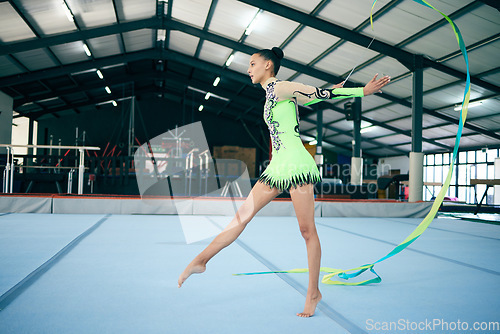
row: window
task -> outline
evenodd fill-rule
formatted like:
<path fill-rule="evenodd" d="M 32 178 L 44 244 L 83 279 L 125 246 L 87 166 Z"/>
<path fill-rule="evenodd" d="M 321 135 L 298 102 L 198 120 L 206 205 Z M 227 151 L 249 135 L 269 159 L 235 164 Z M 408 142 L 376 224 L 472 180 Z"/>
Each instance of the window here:
<path fill-rule="evenodd" d="M 496 158 L 500 157 L 500 149 L 482 149 L 480 150 L 459 151 L 458 156 L 458 162 L 454 163 L 450 186 L 447 192 L 447 196 L 458 198 L 459 201 L 471 204 L 476 202 L 474 186 L 470 185 L 470 179 L 491 179 L 495 177 L 494 172 L 494 162 Z M 445 153 L 441 154 L 430 154 L 425 156 L 424 163 L 424 182 L 440 182 L 444 183 L 449 169 L 449 165 L 452 158 L 452 153 Z M 430 200 L 438 193 L 441 188 L 440 186 L 424 186 L 424 200 Z M 490 187 L 484 204 L 490 204 L 492 201 L 494 188 Z M 478 185 L 476 190 L 477 192 L 477 197 L 481 197 L 485 189 L 486 185 Z"/>

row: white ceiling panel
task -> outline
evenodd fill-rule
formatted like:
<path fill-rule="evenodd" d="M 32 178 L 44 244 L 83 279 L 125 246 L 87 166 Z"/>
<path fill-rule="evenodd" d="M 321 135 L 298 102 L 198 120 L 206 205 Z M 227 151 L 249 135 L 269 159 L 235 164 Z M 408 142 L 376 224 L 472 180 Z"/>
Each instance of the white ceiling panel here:
<path fill-rule="evenodd" d="M 331 2 L 319 13 L 318 17 L 322 19 L 350 29 L 357 27 L 363 22 L 369 18 L 370 12 L 372 7 L 373 1 L 369 0 L 356 0 L 355 7 L 353 7 L 353 1 L 341 1 L 337 0 Z M 378 0 L 374 13 L 387 4 L 390 0 Z"/>
<path fill-rule="evenodd" d="M 379 54 L 378 53 L 367 48 L 350 43 L 344 43 L 343 45 L 336 49 L 326 57 L 315 64 L 314 67 L 329 73 L 335 74 L 339 76 L 345 73 L 349 73 L 353 67 Z M 363 82 L 367 80 L 362 80 Z"/>
<path fill-rule="evenodd" d="M 219 0 L 212 20 L 209 27 L 209 31 L 235 40 L 239 40 L 257 12 L 258 8 L 233 0 Z"/>
<path fill-rule="evenodd" d="M 19 61 L 31 71 L 34 71 L 51 67 L 58 66 L 48 54 L 46 49 L 36 49 L 32 50 L 23 52 L 15 54 L 16 59 Z"/>
<path fill-rule="evenodd" d="M 225 63 L 232 51 L 231 49 L 222 46 L 209 41 L 205 41 L 202 46 L 199 58 L 208 62 L 221 66 Z M 235 60 L 236 56 L 241 57 L 242 55 L 235 54 Z M 232 64 L 228 68 L 232 69 Z M 248 67 L 248 60 L 247 62 L 247 69 Z"/>
<path fill-rule="evenodd" d="M 176 30 L 177 31 L 171 31 L 170 34 L 169 45 L 169 49 L 183 53 L 190 56 L 194 56 L 196 51 L 197 46 L 200 40 L 198 37 Z"/>
<path fill-rule="evenodd" d="M 373 94 L 366 97 L 363 97 L 362 102 L 362 110 L 369 110 L 373 108 L 379 107 L 379 106 L 387 104 L 389 101 L 386 99 L 381 97 L 377 94 Z M 342 105 L 343 107 L 343 102 Z"/>
<path fill-rule="evenodd" d="M 314 129 L 316 129 L 316 127 L 314 123 L 310 123 L 304 120 L 301 120 L 300 123 L 300 131 L 298 132 L 302 133 L 306 131 L 310 131 Z"/>
<path fill-rule="evenodd" d="M 431 92 L 424 95 L 424 107 L 431 109 L 438 109 L 447 106 L 456 105 L 460 105 L 463 100 L 465 87 L 465 83 L 454 85 L 454 86 L 445 88 L 438 91 Z M 482 97 L 485 91 L 485 90 L 475 85 L 471 85 L 471 90 L 470 99 L 474 100 Z"/>
<path fill-rule="evenodd" d="M 22 73 L 26 71 L 20 68 L 13 62 L 12 62 L 10 57 L 4 56 L 0 56 L 0 76 L 9 76 Z"/>
<path fill-rule="evenodd" d="M 488 136 L 482 135 L 473 135 L 471 136 L 463 137 L 460 142 L 460 147 L 474 146 L 491 145 L 498 145 L 498 139 L 492 138 Z"/>
<path fill-rule="evenodd" d="M 378 145 L 371 142 L 362 141 L 361 143 L 361 147 L 363 150 L 367 150 L 375 147 L 378 147 Z"/>
<path fill-rule="evenodd" d="M 123 37 L 125 42 L 125 47 L 127 52 L 131 52 L 140 50 L 149 49 L 154 47 L 154 40 L 156 40 L 156 32 L 151 29 L 143 29 L 139 30 L 123 33 Z"/>
<path fill-rule="evenodd" d="M 174 1 L 172 5 L 172 18 L 182 21 L 191 25 L 199 28 L 203 28 L 212 2 L 205 0 L 184 0 L 180 1 Z"/>
<path fill-rule="evenodd" d="M 385 122 L 392 119 L 411 115 L 411 109 L 407 107 L 401 105 L 395 104 L 384 108 L 367 113 L 363 113 L 362 115 L 381 122 Z"/>
<path fill-rule="evenodd" d="M 443 151 L 444 149 L 440 146 L 434 145 L 430 143 L 426 142 L 423 142 L 422 145 L 422 151 L 424 152 L 433 151 L 440 150 L 438 151 Z"/>
<path fill-rule="evenodd" d="M 262 12 L 258 17 L 257 22 L 250 35 L 247 36 L 244 43 L 260 49 L 269 49 L 275 46 L 280 46 L 287 37 L 298 27 L 298 23 L 269 12 Z M 286 47 L 284 51 L 286 58 L 290 58 L 290 54 L 288 52 Z M 250 19 L 249 24 L 252 19 Z"/>
<path fill-rule="evenodd" d="M 408 98 L 411 94 L 413 84 L 412 81 L 412 77 L 410 76 L 390 83 L 385 87 L 381 90 L 385 93 L 401 98 Z M 377 78 L 380 78 L 380 74 L 379 77 Z"/>
<path fill-rule="evenodd" d="M 383 144 L 390 145 L 402 143 L 406 143 L 409 141 L 409 137 L 401 134 L 396 134 L 396 135 L 388 137 L 384 137 L 376 139 L 376 141 Z"/>
<path fill-rule="evenodd" d="M 33 38 L 37 37 L 35 35 L 28 26 L 7 1 L 0 4 L 0 41 L 4 43 L 15 41 L 19 41 Z"/>
<path fill-rule="evenodd" d="M 412 126 L 411 120 L 410 118 L 407 118 L 403 119 L 390 122 L 386 122 L 386 124 L 401 130 L 410 130 Z"/>
<path fill-rule="evenodd" d="M 324 139 L 334 144 L 335 145 L 336 143 L 347 146 L 351 146 L 352 141 L 352 137 L 350 136 L 344 135 L 340 134 L 342 135 L 337 135 L 333 137 Z"/>
<path fill-rule="evenodd" d="M 381 148 L 377 149 L 371 149 L 369 153 L 374 155 L 377 156 L 382 157 L 387 156 L 391 156 L 395 155 L 395 153 L 394 151 L 387 148 Z"/>
<path fill-rule="evenodd" d="M 89 60 L 92 59 L 87 56 L 83 48 L 83 42 L 79 41 L 75 42 L 57 45 L 51 47 L 52 52 L 53 52 L 62 64 L 67 64 Z"/>
<path fill-rule="evenodd" d="M 19 0 L 20 6 L 31 18 L 34 24 L 39 30 L 40 35 L 50 35 L 65 32 L 74 31 L 77 29 L 74 23 L 68 20 L 62 5 L 62 1 L 52 0 L 46 0 L 42 1 L 36 0 Z"/>
<path fill-rule="evenodd" d="M 423 130 L 423 137 L 428 138 L 444 137 L 449 136 L 456 135 L 457 127 L 451 126 L 443 126 L 443 127 L 427 129 Z"/>
<path fill-rule="evenodd" d="M 383 58 L 368 66 L 356 71 L 352 75 L 352 80 L 363 83 L 367 83 L 369 81 L 373 78 L 375 74 L 379 74 L 378 78 L 379 78 L 385 75 L 388 75 L 392 77 L 395 77 L 408 72 L 407 68 L 398 61 L 392 58 L 388 57 L 383 57 Z M 402 83 L 396 82 L 394 90 L 397 90 L 398 85 L 406 87 L 408 86 L 404 84 L 405 80 L 401 80 Z"/>
<path fill-rule="evenodd" d="M 470 73 L 473 76 L 489 70 L 492 67 L 491 60 L 497 58 L 500 54 L 500 40 L 497 41 L 482 47 L 469 51 L 468 50 L 468 54 Z M 461 54 L 460 56 L 451 59 L 443 63 L 447 66 L 465 72 L 465 63 L 464 59 Z M 500 32 L 500 23 L 498 29 Z"/>
<path fill-rule="evenodd" d="M 426 15 L 429 14 L 429 9 L 414 2 L 410 1 L 402 1 L 395 7 L 381 17 L 376 19 L 374 22 L 373 31 L 370 25 L 363 30 L 363 34 L 371 37 L 375 36 L 376 40 L 385 42 L 392 45 L 395 45 L 421 30 L 422 28 L 432 24 L 439 19 L 438 17 Z M 382 7 L 377 4 L 377 7 Z"/>
<path fill-rule="evenodd" d="M 116 17 L 112 0 L 93 0 L 89 1 L 75 0 L 66 0 L 68 6 L 72 12 L 81 28 L 89 28 L 110 25 L 116 23 Z"/>
<path fill-rule="evenodd" d="M 340 120 L 345 118 L 345 114 L 332 110 L 325 110 L 323 113 L 323 124 L 327 124 L 334 121 Z"/>
<path fill-rule="evenodd" d="M 483 128 L 490 129 L 494 128 L 496 129 L 500 129 L 500 113 L 498 113 L 485 118 L 484 118 L 473 120 L 473 119 L 468 122 L 471 124 L 473 124 Z"/>
<path fill-rule="evenodd" d="M 417 54 L 424 54 L 429 56 L 434 59 L 437 59 L 459 50 L 456 38 L 452 29 L 447 25 L 446 25 L 436 29 L 425 36 L 425 38 L 421 38 L 403 47 L 404 50 Z"/>
<path fill-rule="evenodd" d="M 139 0 L 141 1 L 133 0 L 122 0 L 118 1 L 115 1 L 117 7 L 117 11 L 120 16 L 120 22 L 127 21 L 143 19 L 154 17 L 156 13 L 156 0 Z"/>
<path fill-rule="evenodd" d="M 394 132 L 390 130 L 377 126 L 372 126 L 365 129 L 362 134 L 361 133 L 362 138 L 368 138 L 368 139 L 377 137 L 382 136 L 390 135 L 394 134 Z"/>
<path fill-rule="evenodd" d="M 432 116 L 428 114 L 424 113 L 423 116 L 423 128 L 436 125 L 445 123 L 446 124 L 447 122 L 439 118 Z M 411 123 L 411 118 L 410 121 Z M 455 114 L 454 116 L 456 116 Z M 410 114 L 411 116 L 411 113 Z M 457 122 L 458 124 L 458 121 Z"/>
<path fill-rule="evenodd" d="M 500 72 L 495 72 L 497 73 L 492 73 L 481 77 L 481 79 L 487 82 L 495 85 L 500 86 Z"/>
<path fill-rule="evenodd" d="M 297 73 L 296 71 L 289 68 L 287 68 L 283 66 L 281 66 L 278 75 L 277 73 L 277 78 L 280 80 L 287 80 Z M 248 67 L 248 62 L 247 65 Z"/>
<path fill-rule="evenodd" d="M 353 123 L 352 121 L 348 121 L 345 119 L 343 119 L 330 125 L 331 126 L 337 129 L 339 129 L 345 131 L 352 131 L 353 129 Z"/>
<path fill-rule="evenodd" d="M 320 87 L 324 85 L 328 84 L 328 83 L 322 80 L 310 76 L 308 75 L 302 74 L 298 76 L 294 81 L 298 82 L 315 87 Z"/>
<path fill-rule="evenodd" d="M 316 6 L 322 1 L 320 0 L 310 0 L 306 1 L 302 0 L 275 0 L 275 2 L 280 3 L 288 7 L 290 7 L 306 13 L 311 13 Z"/>
<path fill-rule="evenodd" d="M 466 44 L 475 41 L 479 41 L 494 35 L 500 31 L 500 12 L 491 8 L 489 5 L 483 5 L 478 8 L 462 16 L 455 20 L 456 25 L 460 28 L 463 37 Z"/>
<path fill-rule="evenodd" d="M 105 36 L 89 40 L 88 41 L 94 57 L 98 58 L 105 57 L 113 55 L 121 54 L 121 43 L 119 35 L 108 35 L 110 36 Z"/>
<path fill-rule="evenodd" d="M 457 78 L 431 68 L 429 68 L 424 70 L 424 93 L 429 90 L 454 82 L 463 83 L 463 81 Z M 459 69 L 463 70 L 464 68 L 463 66 Z"/>
<path fill-rule="evenodd" d="M 286 57 L 303 64 L 308 64 L 320 54 L 322 53 L 339 40 L 339 38 L 309 27 L 305 27 L 284 49 Z"/>

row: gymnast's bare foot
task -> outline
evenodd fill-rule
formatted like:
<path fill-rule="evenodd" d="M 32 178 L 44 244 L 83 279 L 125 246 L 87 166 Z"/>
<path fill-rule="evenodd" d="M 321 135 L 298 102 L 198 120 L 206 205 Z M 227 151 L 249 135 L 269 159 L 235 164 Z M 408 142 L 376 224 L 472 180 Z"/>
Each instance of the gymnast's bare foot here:
<path fill-rule="evenodd" d="M 206 265 L 194 259 L 186 268 L 183 272 L 179 277 L 178 282 L 178 287 L 180 288 L 185 281 L 191 274 L 195 274 L 202 273 L 206 270 Z"/>
<path fill-rule="evenodd" d="M 304 309 L 305 310 L 301 313 L 297 313 L 297 316 L 302 317 L 312 317 L 315 312 L 316 307 L 322 298 L 322 296 L 319 290 L 316 290 L 316 291 L 312 293 L 308 293 L 306 297 L 306 301 Z"/>

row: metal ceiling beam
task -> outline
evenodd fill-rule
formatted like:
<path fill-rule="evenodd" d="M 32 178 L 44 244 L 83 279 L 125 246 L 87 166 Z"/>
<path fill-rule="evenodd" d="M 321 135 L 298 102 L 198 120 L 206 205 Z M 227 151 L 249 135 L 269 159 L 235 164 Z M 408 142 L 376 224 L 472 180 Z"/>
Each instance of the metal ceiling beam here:
<path fill-rule="evenodd" d="M 350 155 L 352 154 L 352 146 L 343 144 L 339 144 L 338 142 L 333 143 L 330 141 L 323 139 L 323 143 L 327 143 L 335 148 L 335 147 L 339 148 L 342 152 L 343 154 Z M 308 130 L 304 131 L 301 131 L 301 134 L 308 136 L 314 137 L 316 136 L 314 132 L 314 130 Z M 373 158 L 377 156 L 375 156 L 369 153 L 366 153 L 365 156 L 368 157 Z M 345 135 L 352 135 L 352 132 L 349 132 L 349 133 Z"/>
<path fill-rule="evenodd" d="M 283 17 L 306 25 L 356 44 L 365 47 L 371 42 L 371 38 L 358 33 L 351 30 L 319 18 L 311 16 L 307 14 L 294 9 L 272 1 L 262 0 L 237 0 Z M 370 49 L 394 58 L 411 70 L 413 67 L 413 62 L 414 54 L 391 45 L 380 41 L 374 40 L 371 45 Z M 424 67 L 430 67 L 458 78 L 466 80 L 466 74 L 462 72 L 439 63 L 430 59 L 424 58 Z M 495 86 L 478 78 L 471 77 L 471 83 L 490 90 L 500 91 L 500 87 Z"/>
<path fill-rule="evenodd" d="M 305 25 L 335 36 L 339 37 L 353 43 L 366 47 L 371 42 L 371 38 L 364 36 L 349 29 L 316 17 L 272 1 L 262 0 L 237 0 L 239 1 L 259 8 L 290 20 L 301 23 Z M 411 67 L 411 61 L 413 54 L 390 45 L 386 43 L 374 40 L 372 44 L 371 49 L 380 53 L 386 54 Z"/>
<path fill-rule="evenodd" d="M 498 9 L 496 10 L 500 11 L 500 2 L 497 0 L 478 0 L 481 2 L 492 7 Z"/>
<path fill-rule="evenodd" d="M 160 58 L 160 52 L 154 49 L 150 49 L 124 54 L 126 55 L 119 55 L 101 58 L 91 61 L 87 61 L 66 65 L 60 67 L 43 70 L 35 71 L 31 73 L 20 74 L 12 76 L 6 77 L 0 79 L 0 88 L 8 86 L 24 84 L 29 82 L 51 78 L 94 69 L 98 69 L 103 67 L 145 59 L 153 59 Z"/>
<path fill-rule="evenodd" d="M 218 0 L 212 0 L 205 22 L 203 29 L 204 31 L 208 31 L 208 29 L 214 15 L 216 6 L 217 6 Z M 203 44 L 203 40 L 201 39 L 200 39 L 197 46 L 194 56 L 196 58 L 198 58 Z"/>
<path fill-rule="evenodd" d="M 411 137 L 411 130 L 402 130 L 387 124 L 386 122 L 380 122 L 372 119 L 362 115 L 362 120 L 363 120 L 372 124 L 394 132 L 395 133 L 400 134 Z M 344 110 L 336 106 L 322 102 L 319 102 L 325 106 L 325 109 L 331 109 L 338 112 L 343 114 Z M 444 148 L 449 149 L 449 146 L 437 142 L 432 139 L 424 138 L 423 137 L 423 141 Z M 343 118 L 341 119 L 336 122 L 343 120 Z M 329 124 L 335 123 L 333 122 Z M 324 126 L 330 126 L 326 125 Z"/>
<path fill-rule="evenodd" d="M 0 56 L 42 48 L 78 41 L 90 39 L 132 31 L 148 28 L 153 29 L 162 28 L 161 19 L 154 17 L 153 18 L 127 22 L 96 28 L 87 29 L 79 31 L 59 34 L 54 36 L 45 37 L 27 41 L 5 44 L 0 46 Z"/>
<path fill-rule="evenodd" d="M 113 93 L 107 96 L 86 101 L 70 105 L 53 108 L 19 115 L 15 117 L 28 117 L 36 119 L 45 115 L 52 114 L 59 112 L 96 105 L 96 104 L 103 103 L 108 101 L 132 97 L 140 94 L 154 92 L 163 93 L 165 98 L 174 102 L 181 103 L 182 97 L 177 94 L 173 94 L 157 88 L 158 87 L 149 86 L 129 92 L 125 94 Z M 205 105 L 204 111 L 207 110 L 213 110 L 214 115 L 218 113 L 218 108 Z M 225 113 L 222 116 L 236 121 L 236 115 Z M 246 121 L 252 121 L 254 118 L 246 117 Z M 192 102 L 188 95 L 185 101 Z"/>
<path fill-rule="evenodd" d="M 433 31 L 434 31 L 443 26 L 448 24 L 447 20 L 444 18 L 428 26 L 416 33 L 395 45 L 396 48 L 401 48 L 428 34 Z M 481 4 L 477 2 L 473 2 L 467 5 L 448 15 L 452 19 L 457 19 L 468 13 L 473 10 L 481 6 Z M 384 56 L 383 54 L 379 54 L 358 65 L 354 72 L 357 72 L 370 65 L 383 58 Z M 396 78 L 391 78 L 392 83 L 397 81 L 398 77 L 399 78 L 407 76 L 409 73 L 411 76 L 411 71 L 399 76 Z M 344 77 L 350 72 L 348 72 L 341 75 Z M 379 13 L 382 9 L 376 12 Z M 461 51 L 458 52 L 461 54 Z M 441 60 L 437 60 L 438 62 Z M 375 14 L 374 17 L 375 20 Z"/>

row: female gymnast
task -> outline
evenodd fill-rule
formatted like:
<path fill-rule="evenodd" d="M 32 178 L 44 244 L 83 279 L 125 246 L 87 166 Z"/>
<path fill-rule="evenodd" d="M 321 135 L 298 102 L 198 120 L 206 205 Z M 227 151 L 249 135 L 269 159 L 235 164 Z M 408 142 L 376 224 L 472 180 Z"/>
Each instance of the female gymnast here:
<path fill-rule="evenodd" d="M 266 99 L 264 109 L 264 119 L 269 129 L 272 145 L 272 157 L 271 161 L 230 223 L 200 254 L 196 256 L 179 277 L 178 282 L 179 288 L 191 274 L 204 272 L 208 261 L 220 251 L 235 241 L 258 211 L 284 191 L 289 190 L 301 233 L 306 243 L 309 273 L 309 282 L 304 311 L 296 316 L 305 317 L 312 316 L 321 297 L 318 286 L 321 257 L 321 249 L 314 219 L 314 184 L 322 179 L 313 158 L 304 147 L 299 135 L 298 105 L 308 105 L 323 100 L 366 96 L 377 92 L 391 80 L 387 75 L 378 80 L 376 75 L 365 87 L 355 88 L 342 88 L 343 83 L 336 85 L 331 89 L 322 89 L 298 83 L 277 80 L 276 77 L 284 54 L 280 48 L 274 47 L 270 49 L 263 49 L 252 55 L 249 64 L 248 73 L 253 84 L 260 84 L 266 92 Z"/>

